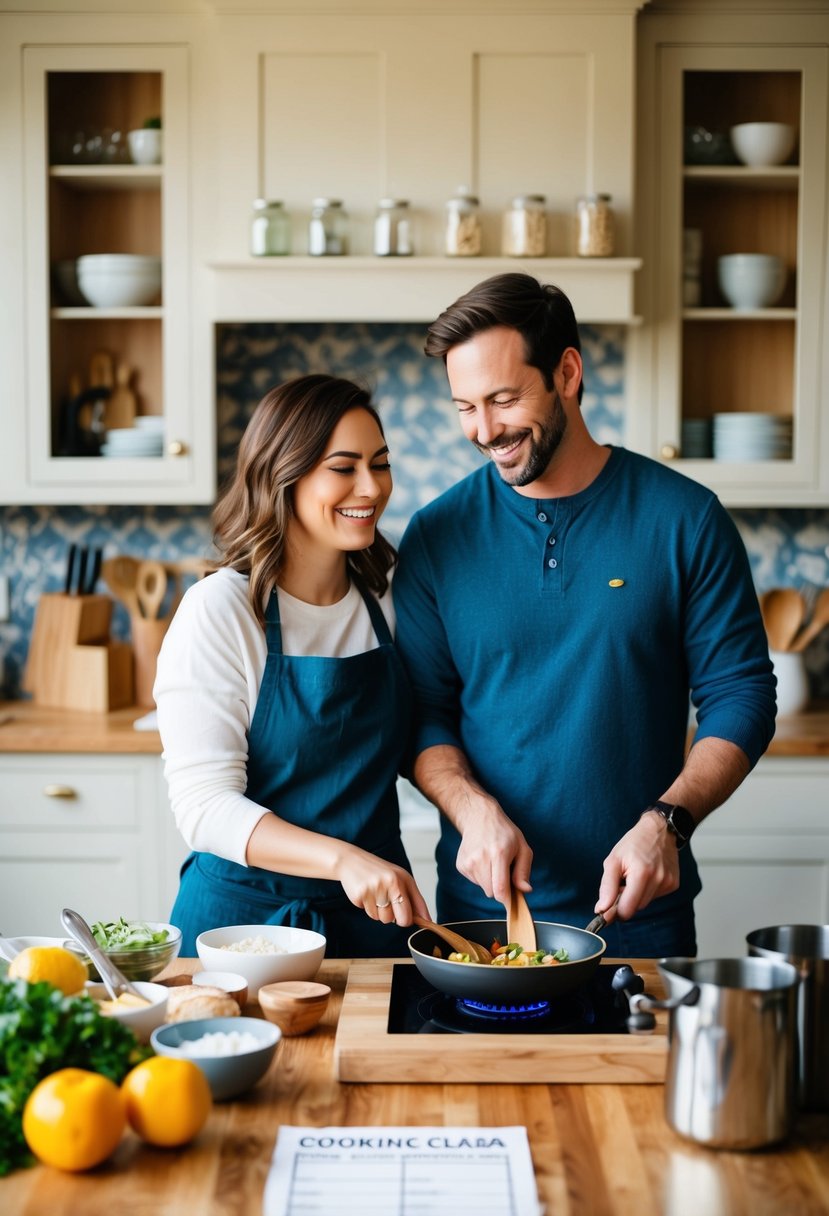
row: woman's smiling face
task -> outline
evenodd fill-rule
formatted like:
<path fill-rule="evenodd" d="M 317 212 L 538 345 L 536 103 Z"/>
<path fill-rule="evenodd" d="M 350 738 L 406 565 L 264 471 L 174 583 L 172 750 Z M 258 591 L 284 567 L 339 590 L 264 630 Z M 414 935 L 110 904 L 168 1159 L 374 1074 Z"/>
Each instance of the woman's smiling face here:
<path fill-rule="evenodd" d="M 288 530 L 291 543 L 301 550 L 310 547 L 321 550 L 354 551 L 366 548 L 373 543 L 377 524 L 391 494 L 392 479 L 386 442 L 374 418 L 365 409 L 355 408 L 345 413 L 332 432 L 323 455 L 316 467 L 297 482 L 293 490 L 293 515 Z"/>

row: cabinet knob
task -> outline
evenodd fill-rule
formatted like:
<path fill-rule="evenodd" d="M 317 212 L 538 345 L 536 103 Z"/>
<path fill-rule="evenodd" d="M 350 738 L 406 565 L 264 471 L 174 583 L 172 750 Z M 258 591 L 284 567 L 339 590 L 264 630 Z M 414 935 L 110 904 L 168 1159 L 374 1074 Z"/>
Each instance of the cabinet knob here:
<path fill-rule="evenodd" d="M 169 456 L 176 457 L 185 455 L 188 450 L 187 446 L 183 441 L 177 440 L 173 440 L 168 444 L 167 451 Z"/>
<path fill-rule="evenodd" d="M 661 445 L 660 452 L 661 459 L 672 460 L 679 458 L 679 449 L 675 444 L 668 443 Z"/>
<path fill-rule="evenodd" d="M 70 786 L 59 784 L 49 784 L 43 788 L 43 793 L 46 797 L 64 799 L 74 799 L 78 796 L 76 790 Z"/>

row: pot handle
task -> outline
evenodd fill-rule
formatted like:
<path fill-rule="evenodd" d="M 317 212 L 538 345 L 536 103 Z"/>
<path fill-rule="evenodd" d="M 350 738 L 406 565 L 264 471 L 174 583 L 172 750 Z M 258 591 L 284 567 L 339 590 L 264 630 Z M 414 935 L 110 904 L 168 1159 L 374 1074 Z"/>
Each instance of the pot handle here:
<path fill-rule="evenodd" d="M 673 999 L 658 1000 L 645 994 L 635 994 L 630 997 L 630 1004 L 633 1011 L 673 1010 L 683 1006 L 693 1006 L 697 1004 L 700 996 L 700 988 L 695 984 L 681 997 Z"/>

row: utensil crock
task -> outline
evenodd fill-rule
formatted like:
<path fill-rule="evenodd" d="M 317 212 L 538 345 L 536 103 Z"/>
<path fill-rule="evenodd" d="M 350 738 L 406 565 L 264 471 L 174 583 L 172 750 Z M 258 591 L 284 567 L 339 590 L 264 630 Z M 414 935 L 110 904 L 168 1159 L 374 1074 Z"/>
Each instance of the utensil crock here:
<path fill-rule="evenodd" d="M 790 1133 L 796 1108 L 796 1016 L 798 973 L 790 963 L 757 958 L 701 960 L 668 957 L 657 964 L 668 991 L 668 998 L 661 1002 L 641 994 L 630 997 L 632 1010 L 669 1009 L 669 1057 L 665 1088 L 665 1111 L 668 1124 L 681 1135 L 707 1147 L 729 1149 L 751 1149 L 782 1141 Z"/>
<path fill-rule="evenodd" d="M 829 925 L 785 925 L 758 929 L 751 932 L 746 938 L 750 955 L 779 962 L 784 961 L 793 965 L 800 976 L 797 1006 L 798 1056 L 798 1098 L 801 1109 L 829 1111 Z"/>

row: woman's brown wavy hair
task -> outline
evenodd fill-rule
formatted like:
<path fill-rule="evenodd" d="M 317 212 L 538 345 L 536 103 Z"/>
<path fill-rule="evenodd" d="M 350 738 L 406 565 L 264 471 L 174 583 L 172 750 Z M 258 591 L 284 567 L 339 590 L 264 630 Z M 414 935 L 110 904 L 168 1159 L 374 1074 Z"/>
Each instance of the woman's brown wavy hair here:
<path fill-rule="evenodd" d="M 259 622 L 264 626 L 265 608 L 283 565 L 288 522 L 293 517 L 293 486 L 320 462 L 332 432 L 342 417 L 353 408 L 367 410 L 383 433 L 382 423 L 367 391 L 348 380 L 316 373 L 290 380 L 269 391 L 256 407 L 239 445 L 235 475 L 221 495 L 213 514 L 214 541 L 222 556 L 217 564 L 249 576 L 249 602 Z M 388 573 L 397 560 L 394 547 L 377 530 L 374 541 L 367 549 L 346 553 L 349 568 L 367 588 L 380 597 L 388 589 Z"/>

